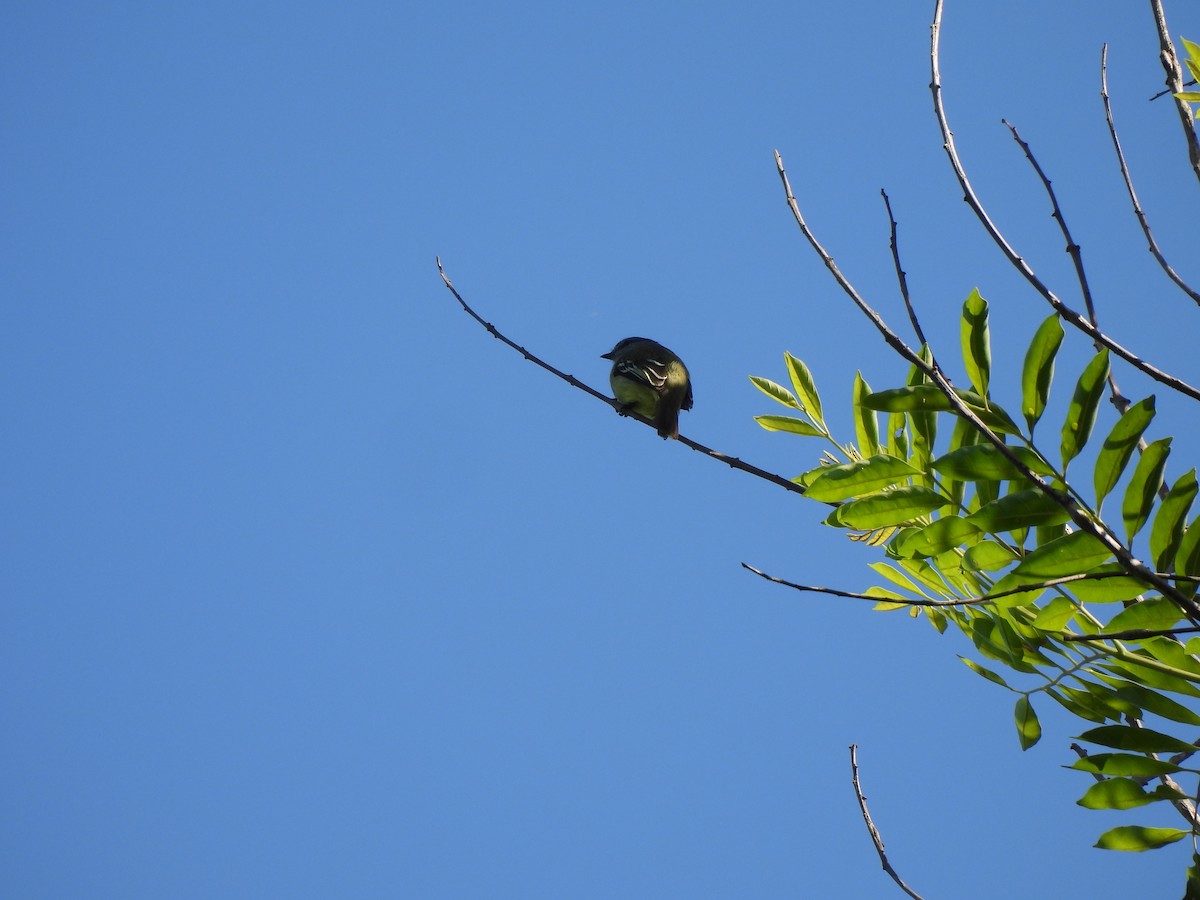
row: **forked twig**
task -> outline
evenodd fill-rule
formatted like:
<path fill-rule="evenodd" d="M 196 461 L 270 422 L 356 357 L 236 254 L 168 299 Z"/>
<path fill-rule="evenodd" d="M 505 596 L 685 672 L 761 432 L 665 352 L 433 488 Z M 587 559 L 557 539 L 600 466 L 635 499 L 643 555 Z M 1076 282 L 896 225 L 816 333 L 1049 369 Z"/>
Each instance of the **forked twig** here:
<path fill-rule="evenodd" d="M 1151 0 L 1160 46 L 1160 61 L 1164 69 L 1168 92 L 1174 94 L 1183 91 L 1183 73 L 1165 19 L 1165 15 L 1161 0 Z M 1200 139 L 1197 135 L 1191 110 L 1187 102 L 1173 97 L 1188 147 L 1189 159 L 1195 174 L 1200 180 Z"/>
<path fill-rule="evenodd" d="M 1200 304 L 1200 294 L 1185 283 L 1164 257 L 1154 237 L 1147 218 L 1138 198 L 1132 182 L 1131 175 L 1116 131 L 1107 84 L 1107 54 L 1108 44 L 1102 46 L 1101 65 L 1101 96 L 1109 132 L 1117 157 L 1121 173 L 1136 217 L 1147 241 L 1149 250 L 1169 278 L 1182 290 L 1197 303 Z"/>
<path fill-rule="evenodd" d="M 445 285 L 463 309 L 491 335 L 519 353 L 527 360 L 534 363 L 574 387 L 592 396 L 626 416 L 633 418 L 647 425 L 654 426 L 651 421 L 633 411 L 625 410 L 618 402 L 567 373 L 556 368 L 508 338 L 493 325 L 485 320 L 469 306 L 451 282 L 438 256 L 436 262 L 439 273 Z M 713 459 L 799 494 L 806 492 L 804 487 L 783 477 L 712 449 L 680 434 L 679 442 Z"/>
<path fill-rule="evenodd" d="M 852 783 L 862 816 L 867 827 L 872 841 L 879 856 L 883 869 L 906 894 L 915 900 L 922 900 L 921 896 L 906 884 L 888 860 L 880 833 L 874 824 L 868 809 L 865 797 L 861 788 L 859 777 L 857 759 L 857 744 L 851 744 L 849 748 L 852 773 Z"/>
<path fill-rule="evenodd" d="M 935 114 L 943 137 L 943 146 L 964 194 L 964 199 L 974 212 L 986 231 L 1010 262 L 1027 281 L 1051 306 L 1061 318 L 1107 348 L 1113 353 L 1152 378 L 1193 399 L 1200 400 L 1200 390 L 1146 362 L 1095 327 L 1087 318 L 1065 304 L 1041 280 L 1029 265 L 1016 251 L 991 220 L 970 183 L 959 157 L 943 104 L 939 57 L 943 0 L 937 0 L 931 30 L 931 89 Z"/>

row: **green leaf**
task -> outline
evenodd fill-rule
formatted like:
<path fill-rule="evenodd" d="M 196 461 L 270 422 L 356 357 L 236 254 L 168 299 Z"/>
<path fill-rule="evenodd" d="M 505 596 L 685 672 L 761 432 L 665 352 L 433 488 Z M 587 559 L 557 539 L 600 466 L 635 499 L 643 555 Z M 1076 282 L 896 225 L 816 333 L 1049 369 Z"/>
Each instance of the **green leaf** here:
<path fill-rule="evenodd" d="M 1172 736 L 1149 729 L 1122 725 L 1105 725 L 1088 731 L 1078 736 L 1081 740 L 1115 749 L 1140 752 L 1161 752 L 1170 753 L 1194 751 L 1195 746 Z"/>
<path fill-rule="evenodd" d="M 1117 483 L 1141 437 L 1155 415 L 1155 399 L 1153 395 L 1131 406 L 1117 421 L 1099 452 L 1094 471 L 1094 483 L 1097 511 L 1101 508 L 1104 499 Z"/>
<path fill-rule="evenodd" d="M 947 515 L 906 535 L 896 550 L 904 557 L 926 557 L 933 556 L 960 545 L 969 538 L 977 534 L 979 530 L 975 525 L 957 516 Z"/>
<path fill-rule="evenodd" d="M 1193 576 L 1200 575 L 1200 516 L 1197 516 L 1185 530 L 1180 540 L 1179 547 L 1175 556 L 1175 571 L 1179 574 Z M 1178 589 L 1190 596 L 1196 592 L 1196 584 L 1189 585 L 1177 585 Z"/>
<path fill-rule="evenodd" d="M 946 454 L 933 462 L 931 467 L 947 477 L 970 481 L 983 480 L 1007 481 L 1021 479 L 1023 475 L 995 445 L 982 443 L 963 447 Z M 1048 476 L 1054 474 L 1054 470 L 1033 451 L 1021 446 L 1013 446 L 1008 449 L 1024 466 L 1039 475 Z"/>
<path fill-rule="evenodd" d="M 907 480 L 921 473 L 903 460 L 887 455 L 877 455 L 867 459 L 824 467 L 819 476 L 809 483 L 807 495 L 810 499 L 826 502 L 833 502 L 864 495 Z"/>
<path fill-rule="evenodd" d="M 965 657 L 959 656 L 960 660 L 972 670 L 986 679 L 996 684 L 1007 688 L 1008 684 L 1003 677 L 991 670 L 984 667 Z"/>
<path fill-rule="evenodd" d="M 825 433 L 808 422 L 797 418 L 773 415 L 755 416 L 755 421 L 766 430 L 788 432 L 806 436 L 824 437 Z"/>
<path fill-rule="evenodd" d="M 1087 756 L 1078 760 L 1069 767 L 1073 769 L 1115 777 L 1151 777 L 1166 774 L 1170 774 L 1181 771 L 1180 767 L 1169 762 L 1142 755 L 1115 753 L 1101 753 Z"/>
<path fill-rule="evenodd" d="M 1056 596 L 1046 606 L 1040 609 L 1032 624 L 1034 628 L 1046 631 L 1060 631 L 1064 629 L 1068 622 L 1078 611 L 1076 604 L 1066 597 Z"/>
<path fill-rule="evenodd" d="M 1042 731 L 1035 712 L 1027 696 L 1021 696 L 1017 701 L 1014 712 L 1014 717 L 1022 750 L 1027 750 L 1034 746 L 1040 739 Z"/>
<path fill-rule="evenodd" d="M 1176 829 L 1135 826 L 1119 826 L 1103 833 L 1094 846 L 1101 849 L 1138 852 L 1158 848 L 1177 841 L 1189 835 L 1191 832 Z"/>
<path fill-rule="evenodd" d="M 1107 349 L 1103 349 L 1088 363 L 1077 384 L 1062 430 L 1061 450 L 1064 472 L 1071 460 L 1075 458 L 1086 443 L 1091 434 L 1109 370 L 1109 357 Z"/>
<path fill-rule="evenodd" d="M 1119 602 L 1131 600 L 1139 596 L 1148 589 L 1149 585 L 1134 577 L 1122 574 L 1099 579 L 1091 579 L 1070 583 L 1069 590 L 1081 601 L 1087 603 Z M 1111 563 L 1090 568 L 1087 574 L 1103 574 L 1123 572 L 1123 567 L 1118 563 Z"/>
<path fill-rule="evenodd" d="M 1147 792 L 1138 782 L 1128 778 L 1117 777 L 1107 779 L 1092 785 L 1076 804 L 1089 809 L 1129 809 L 1143 806 L 1156 801 L 1178 799 L 1182 796 L 1176 791 L 1162 792 L 1158 790 Z"/>
<path fill-rule="evenodd" d="M 1182 612 L 1174 602 L 1160 597 L 1155 597 L 1135 602 L 1113 617 L 1103 630 L 1105 634 L 1136 629 L 1158 630 L 1171 628 L 1183 618 Z"/>
<path fill-rule="evenodd" d="M 1194 467 L 1181 476 L 1171 488 L 1155 516 L 1150 535 L 1150 548 L 1155 567 L 1160 570 L 1167 568 L 1172 564 L 1182 538 L 1184 521 L 1197 494 L 1198 486 Z"/>
<path fill-rule="evenodd" d="M 974 289 L 964 303 L 961 317 L 960 334 L 965 368 L 970 381 L 976 393 L 985 398 L 988 396 L 991 366 L 990 340 L 988 322 L 988 304 L 979 293 L 978 289 Z"/>
<path fill-rule="evenodd" d="M 783 405 L 793 408 L 801 408 L 795 396 L 785 388 L 767 379 L 756 376 L 749 376 L 752 383 L 765 394 Z"/>
<path fill-rule="evenodd" d="M 965 567 L 975 571 L 991 572 L 1006 568 L 1016 557 L 1012 550 L 1004 545 L 992 540 L 984 540 L 970 547 L 966 552 L 963 563 Z"/>
<path fill-rule="evenodd" d="M 864 397 L 862 402 L 867 408 L 888 412 L 940 412 L 954 410 L 951 402 L 937 385 L 922 383 L 875 392 Z M 1001 434 L 1019 434 L 1019 429 L 1003 409 L 993 403 L 986 403 L 982 397 L 970 391 L 955 389 L 954 394 L 992 430 Z"/>
<path fill-rule="evenodd" d="M 852 400 L 857 444 L 863 456 L 868 457 L 880 454 L 878 422 L 876 414 L 862 405 L 862 399 L 871 393 L 870 385 L 863 378 L 860 372 L 856 372 L 852 392 Z"/>
<path fill-rule="evenodd" d="M 1122 505 L 1122 516 L 1126 530 L 1128 543 L 1147 521 L 1162 482 L 1172 438 L 1166 437 L 1153 442 L 1143 451 L 1128 485 Z"/>
<path fill-rule="evenodd" d="M 1060 523 L 1069 521 L 1069 516 L 1064 508 L 1041 490 L 1031 488 L 1009 494 L 987 504 L 966 519 L 982 530 L 991 533 L 1000 533 L 1020 528 Z"/>
<path fill-rule="evenodd" d="M 1054 371 L 1054 360 L 1062 341 L 1064 332 L 1057 315 L 1050 315 L 1039 327 L 1025 356 L 1022 378 L 1022 411 L 1031 434 L 1044 411 Z"/>
<path fill-rule="evenodd" d="M 1142 710 L 1178 722 L 1191 726 L 1200 725 L 1200 716 L 1187 707 L 1168 697 L 1137 684 L 1115 682 L 1121 685 L 1115 689 L 1117 696 Z"/>
<path fill-rule="evenodd" d="M 1013 571 L 1023 576 L 1031 576 L 1045 580 L 1084 572 L 1105 561 L 1112 555 L 1110 550 L 1097 538 L 1089 533 L 1080 531 L 1072 533 L 1052 541 L 1030 552 Z"/>
<path fill-rule="evenodd" d="M 928 595 L 905 575 L 893 567 L 885 563 L 879 562 L 869 564 L 869 567 L 901 588 L 928 599 Z"/>
<path fill-rule="evenodd" d="M 789 353 L 785 353 L 785 359 L 793 387 L 802 407 L 819 427 L 824 428 L 822 408 L 820 398 L 811 373 L 805 363 Z"/>
<path fill-rule="evenodd" d="M 903 524 L 948 504 L 947 498 L 932 490 L 917 486 L 907 486 L 849 501 L 836 509 L 825 520 L 826 524 L 867 531 L 887 526 Z"/>

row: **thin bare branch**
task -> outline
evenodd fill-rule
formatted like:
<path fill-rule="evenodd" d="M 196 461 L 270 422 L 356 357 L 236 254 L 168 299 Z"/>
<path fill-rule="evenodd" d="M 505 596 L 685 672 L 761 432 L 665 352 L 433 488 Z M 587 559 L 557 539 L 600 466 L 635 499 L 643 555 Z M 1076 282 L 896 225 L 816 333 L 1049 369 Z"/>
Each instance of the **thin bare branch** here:
<path fill-rule="evenodd" d="M 865 796 L 862 791 L 859 778 L 857 759 L 857 744 L 851 744 L 849 748 L 852 773 L 852 784 L 860 809 L 861 813 L 881 862 L 883 869 L 892 879 L 908 896 L 917 900 L 922 900 L 921 896 L 905 883 L 888 860 L 880 833 L 874 824 L 868 809 Z"/>
<path fill-rule="evenodd" d="M 776 150 L 775 155 L 778 173 L 785 191 L 786 201 L 803 235 L 820 257 L 843 291 L 877 329 L 891 348 L 901 357 L 925 373 L 944 395 L 957 416 L 967 421 L 1015 467 L 1024 480 L 1040 490 L 1060 505 L 1078 528 L 1091 534 L 1103 543 L 1126 570 L 1144 580 L 1178 605 L 1190 619 L 1200 623 L 1200 606 L 1138 560 L 1107 527 L 1087 512 L 1067 493 L 1035 473 L 1018 458 L 1011 447 L 985 424 L 956 394 L 950 381 L 936 364 L 929 364 L 893 332 L 882 318 L 866 301 L 838 267 L 832 257 L 816 238 L 803 216 L 791 186 L 780 154 Z"/>
<path fill-rule="evenodd" d="M 1063 215 L 1051 182 L 1033 153 L 1029 145 L 1020 135 L 1016 127 L 1006 119 L 1001 119 L 1002 123 L 1009 129 L 1015 141 L 1021 148 L 1040 179 L 1052 205 L 1052 216 L 1056 221 L 1066 241 L 1066 251 L 1071 256 L 1076 272 L 1089 321 L 1098 328 L 1098 321 L 1093 299 L 1083 263 L 1081 249 L 1079 245 L 1072 237 L 1068 226 Z M 1095 349 L 1101 349 L 1098 344 Z"/>
<path fill-rule="evenodd" d="M 1154 237 L 1146 215 L 1140 203 L 1133 185 L 1130 172 L 1116 130 L 1107 83 L 1107 43 L 1102 46 L 1101 65 L 1101 96 L 1109 132 L 1117 157 L 1121 173 L 1136 217 L 1148 243 L 1148 248 L 1167 276 L 1182 290 L 1198 304 L 1200 304 L 1200 294 L 1186 283 L 1166 260 Z"/>
<path fill-rule="evenodd" d="M 890 247 L 898 280 L 900 292 L 916 336 L 921 345 L 928 347 L 928 343 L 912 305 L 905 272 L 902 267 L 898 249 L 897 230 L 898 228 L 886 190 L 881 189 L 881 193 L 889 219 L 890 229 Z"/>
<path fill-rule="evenodd" d="M 769 581 L 803 592 L 819 593 L 848 598 L 918 607 L 958 607 L 985 604 L 1002 598 L 1019 594 L 1032 593 L 1083 581 L 1095 581 L 1128 577 L 1128 572 L 1122 571 L 1072 574 L 982 595 L 978 597 L 946 600 L 936 600 L 925 598 L 886 597 L 875 594 L 852 592 L 837 589 L 797 584 L 766 573 L 742 561 L 741 566 L 751 572 Z M 1079 635 L 1065 636 L 1066 640 L 1084 641 L 1089 640 L 1118 639 L 1122 635 L 1107 634 L 1103 635 Z M 1193 628 L 1167 629 L 1153 634 L 1165 634 L 1190 630 L 1200 631 L 1200 626 Z M 1154 573 L 1163 578 L 1182 578 L 1164 573 Z M 1150 632 L 1146 634 L 1136 636 L 1153 636 Z"/>
<path fill-rule="evenodd" d="M 1111 640 L 1139 640 L 1153 637 L 1178 635 L 1179 634 L 1200 632 L 1200 626 L 1189 626 L 1169 629 L 1133 629 L 1103 634 L 1087 634 L 1081 635 L 1065 634 L 1059 635 L 1064 641 L 1081 642 L 1091 642 Z"/>
<path fill-rule="evenodd" d="M 502 334 L 494 325 L 486 321 L 469 306 L 454 286 L 444 270 L 439 256 L 437 262 L 438 271 L 446 287 L 464 310 L 494 337 L 519 353 L 525 358 L 576 388 L 590 395 L 613 408 L 623 415 L 653 427 L 653 422 L 632 411 L 625 410 L 618 402 L 574 377 L 556 368 Z M 680 434 L 679 442 L 708 457 L 772 483 L 794 493 L 804 494 L 805 488 L 783 477 L 712 449 Z"/>
<path fill-rule="evenodd" d="M 1155 20 L 1160 46 L 1160 60 L 1166 76 L 1165 81 L 1169 93 L 1174 94 L 1183 91 L 1183 73 L 1165 19 L 1165 14 L 1161 0 L 1151 0 L 1150 4 Z M 1195 175 L 1200 179 L 1200 137 L 1198 137 L 1189 104 L 1185 101 L 1173 97 L 1188 148 L 1189 159 Z"/>
<path fill-rule="evenodd" d="M 937 0 L 931 31 L 931 89 L 935 114 L 941 130 L 944 148 L 964 194 L 964 198 L 989 235 L 1015 268 L 1050 305 L 1061 318 L 1107 348 L 1113 353 L 1152 378 L 1193 399 L 1200 400 L 1200 390 L 1146 362 L 1095 327 L 1087 318 L 1065 304 L 1045 285 L 1028 264 L 1016 251 L 991 220 L 970 183 L 959 157 L 943 104 L 939 57 L 943 0 Z"/>

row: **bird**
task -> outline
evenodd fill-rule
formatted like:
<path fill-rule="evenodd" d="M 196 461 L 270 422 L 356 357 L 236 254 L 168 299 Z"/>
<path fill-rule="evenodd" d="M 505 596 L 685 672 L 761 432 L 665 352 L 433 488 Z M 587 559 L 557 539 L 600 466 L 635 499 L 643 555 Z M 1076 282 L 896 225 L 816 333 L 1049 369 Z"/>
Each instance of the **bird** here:
<path fill-rule="evenodd" d="M 652 421 L 659 435 L 664 439 L 680 437 L 678 423 L 680 410 L 691 410 L 693 403 L 693 393 L 689 373 L 682 360 L 673 352 L 655 341 L 639 337 L 629 337 L 618 342 L 613 349 L 600 357 L 614 361 L 610 373 L 610 383 L 616 399 L 622 405 L 618 411 L 626 415 L 630 410 Z"/>

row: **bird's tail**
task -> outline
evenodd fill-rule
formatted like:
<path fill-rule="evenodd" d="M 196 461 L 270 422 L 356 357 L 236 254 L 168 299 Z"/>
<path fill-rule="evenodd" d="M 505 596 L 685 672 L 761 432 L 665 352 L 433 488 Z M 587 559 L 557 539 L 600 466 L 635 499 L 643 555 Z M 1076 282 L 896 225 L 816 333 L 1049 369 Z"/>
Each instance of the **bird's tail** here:
<path fill-rule="evenodd" d="M 657 405 L 654 418 L 654 424 L 660 437 L 678 439 L 679 435 L 679 398 L 667 395 L 662 397 Z"/>

